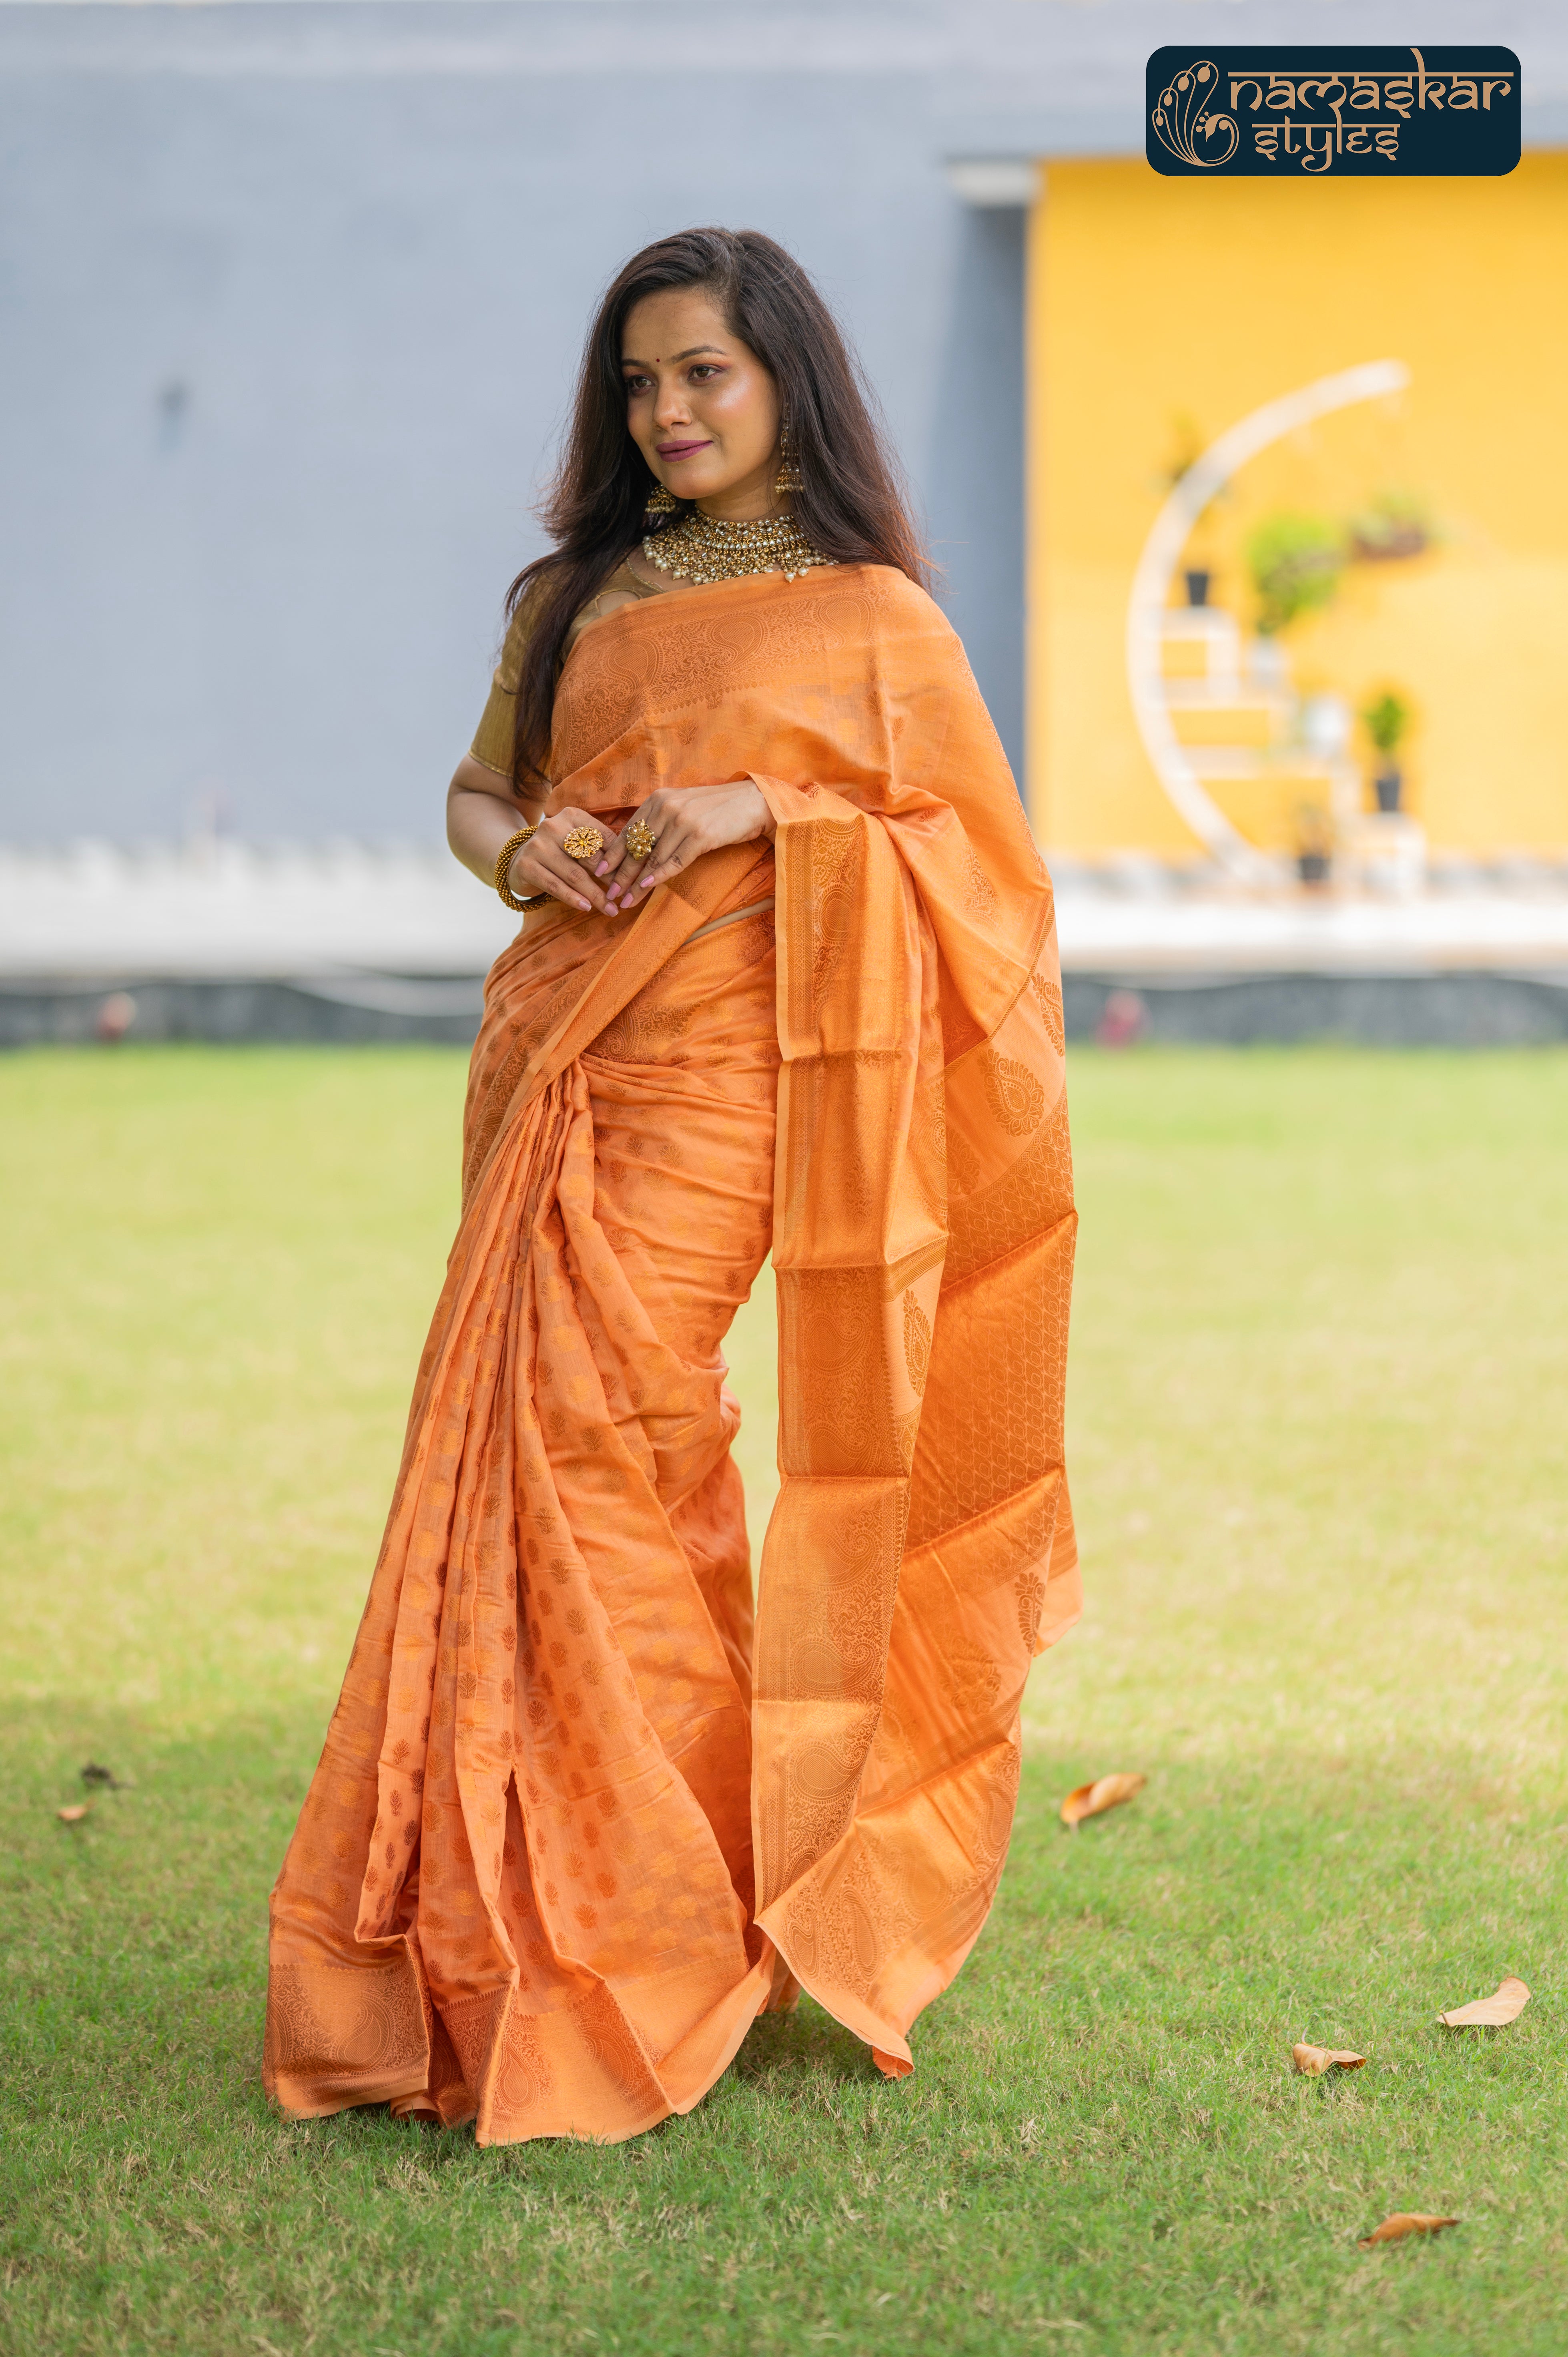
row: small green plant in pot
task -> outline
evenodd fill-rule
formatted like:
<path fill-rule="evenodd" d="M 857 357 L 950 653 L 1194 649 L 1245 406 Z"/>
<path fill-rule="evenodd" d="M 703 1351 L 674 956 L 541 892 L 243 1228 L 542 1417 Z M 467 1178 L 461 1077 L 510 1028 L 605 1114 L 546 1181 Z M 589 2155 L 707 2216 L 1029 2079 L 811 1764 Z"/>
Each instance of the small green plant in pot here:
<path fill-rule="evenodd" d="M 1256 600 L 1256 626 L 1262 637 L 1273 638 L 1305 615 L 1328 606 L 1337 591 L 1348 556 L 1342 528 L 1326 519 L 1283 511 L 1265 519 L 1251 534 L 1246 544 L 1246 556 Z"/>
<path fill-rule="evenodd" d="M 1437 533 L 1427 504 L 1418 494 L 1390 489 L 1380 492 L 1351 518 L 1349 526 L 1350 554 L 1356 561 L 1378 563 L 1405 561 L 1423 555 L 1434 544 Z"/>
<path fill-rule="evenodd" d="M 1380 761 L 1373 779 L 1378 812 L 1386 814 L 1399 812 L 1402 795 L 1402 772 L 1395 755 L 1408 733 L 1412 716 L 1410 703 L 1394 689 L 1386 687 L 1363 705 L 1359 717 Z"/>
<path fill-rule="evenodd" d="M 1329 882 L 1332 865 L 1333 828 L 1328 813 L 1322 806 L 1310 801 L 1297 803 L 1294 814 L 1295 863 L 1299 882 L 1310 888 L 1320 889 Z"/>
<path fill-rule="evenodd" d="M 1215 570 L 1208 543 L 1212 531 L 1215 502 L 1212 499 L 1195 522 L 1183 576 L 1187 608 L 1201 609 L 1208 605 Z M 1170 454 L 1156 480 L 1163 494 L 1173 491 L 1203 454 L 1208 439 L 1190 413 L 1182 411 L 1173 414 Z"/>

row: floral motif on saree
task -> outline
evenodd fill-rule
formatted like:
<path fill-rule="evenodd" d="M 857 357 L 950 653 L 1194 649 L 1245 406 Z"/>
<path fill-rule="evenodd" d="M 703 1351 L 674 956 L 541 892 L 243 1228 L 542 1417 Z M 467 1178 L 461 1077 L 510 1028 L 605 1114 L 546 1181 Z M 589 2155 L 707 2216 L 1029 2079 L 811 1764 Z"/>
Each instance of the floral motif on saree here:
<path fill-rule="evenodd" d="M 555 715 L 555 801 L 619 818 L 656 786 L 755 777 L 777 820 L 776 844 L 711 854 L 628 921 L 550 913 L 491 970 L 465 1115 L 465 1210 L 421 1366 L 389 1525 L 340 1700 L 273 1900 L 266 2085 L 297 2116 L 376 2101 L 476 2126 L 486 2143 L 558 2134 L 619 2139 L 701 2101 L 761 2010 L 803 1986 L 897 2073 L 910 2068 L 909 2027 L 957 1972 L 986 1918 L 1005 1856 L 1019 1770 L 1018 1706 L 1031 1657 L 1077 1617 L 1076 1556 L 1062 1469 L 1062 1399 L 1074 1227 L 1051 891 L 958 640 L 924 593 L 881 567 L 730 583 L 618 611 L 581 639 L 564 673 Z M 722 1336 L 770 1248 L 779 1304 L 779 1495 L 765 1544 L 755 1615 Z M 703 930 L 771 896 L 774 912 Z"/>

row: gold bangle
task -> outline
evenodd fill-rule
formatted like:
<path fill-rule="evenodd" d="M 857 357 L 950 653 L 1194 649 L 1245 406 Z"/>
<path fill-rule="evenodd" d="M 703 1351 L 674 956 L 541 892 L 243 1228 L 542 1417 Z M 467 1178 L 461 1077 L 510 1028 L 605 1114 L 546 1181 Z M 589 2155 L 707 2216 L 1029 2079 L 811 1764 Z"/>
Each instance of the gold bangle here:
<path fill-rule="evenodd" d="M 537 824 L 526 826 L 512 834 L 501 848 L 496 859 L 493 877 L 495 888 L 505 905 L 514 910 L 521 910 L 531 905 L 531 900 L 514 896 L 510 885 L 510 870 L 514 856 L 530 843 L 538 830 Z"/>

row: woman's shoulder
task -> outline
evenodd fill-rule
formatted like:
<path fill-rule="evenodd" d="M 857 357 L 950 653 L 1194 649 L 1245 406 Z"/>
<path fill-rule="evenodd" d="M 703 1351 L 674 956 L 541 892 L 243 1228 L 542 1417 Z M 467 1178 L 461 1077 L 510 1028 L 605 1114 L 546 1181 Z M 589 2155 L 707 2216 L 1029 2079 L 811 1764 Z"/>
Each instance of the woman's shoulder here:
<path fill-rule="evenodd" d="M 891 639 L 932 639 L 957 643 L 957 633 L 929 590 L 897 567 L 881 564 L 865 564 L 843 568 L 869 593 L 879 635 Z M 826 573 L 820 577 L 827 582 L 832 576 Z"/>
<path fill-rule="evenodd" d="M 562 654 L 568 653 L 585 631 L 615 612 L 660 594 L 660 588 L 639 576 L 629 557 L 621 560 L 595 593 L 577 611 L 567 629 Z"/>
<path fill-rule="evenodd" d="M 553 590 L 545 582 L 535 580 L 525 588 L 510 615 L 495 674 L 495 685 L 504 693 L 517 694 L 529 642 L 550 604 Z M 622 606 L 639 602 L 658 591 L 640 580 L 628 559 L 621 559 L 603 579 L 592 596 L 573 614 L 561 648 L 563 660 L 585 630 Z"/>
<path fill-rule="evenodd" d="M 878 612 L 897 622 L 914 625 L 949 627 L 940 607 L 926 587 L 898 567 L 888 564 L 866 562 L 836 568 L 869 593 Z M 816 576 L 825 582 L 832 579 L 832 572 Z"/>

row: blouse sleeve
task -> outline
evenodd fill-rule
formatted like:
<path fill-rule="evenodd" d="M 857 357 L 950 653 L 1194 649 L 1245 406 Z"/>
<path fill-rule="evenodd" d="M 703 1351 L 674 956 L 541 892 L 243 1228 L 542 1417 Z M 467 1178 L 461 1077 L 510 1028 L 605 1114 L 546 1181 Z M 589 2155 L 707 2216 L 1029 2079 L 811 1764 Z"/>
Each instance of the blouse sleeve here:
<path fill-rule="evenodd" d="M 526 640 L 521 609 L 513 615 L 493 677 L 490 692 L 470 748 L 472 759 L 510 779 L 513 773 L 516 698 Z"/>

